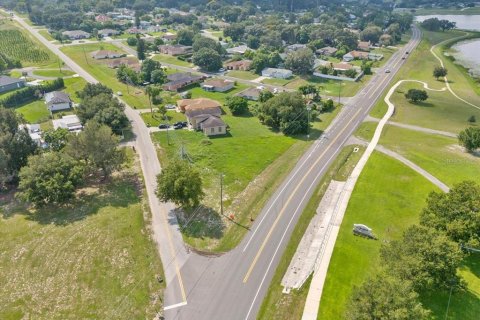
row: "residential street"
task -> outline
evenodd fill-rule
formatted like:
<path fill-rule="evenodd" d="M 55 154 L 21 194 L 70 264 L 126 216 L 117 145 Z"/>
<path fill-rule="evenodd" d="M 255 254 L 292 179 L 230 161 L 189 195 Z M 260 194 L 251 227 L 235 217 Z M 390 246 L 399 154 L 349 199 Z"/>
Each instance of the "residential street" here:
<path fill-rule="evenodd" d="M 170 213 L 173 205 L 160 203 L 155 195 L 156 177 L 161 169 L 148 129 L 137 112 L 127 106 L 126 113 L 131 122 L 135 136 L 135 145 L 140 157 L 150 206 L 153 218 L 153 233 L 158 246 L 166 276 L 167 287 L 164 300 L 165 314 L 166 319 L 204 320 L 227 319 L 255 319 L 274 273 L 292 232 L 302 212 L 321 178 L 347 141 L 370 111 L 384 91 L 389 85 L 396 73 L 406 60 L 402 60 L 406 51 L 411 52 L 420 41 L 420 31 L 415 27 L 410 42 L 394 54 L 391 58 L 356 96 L 351 98 L 320 139 L 314 142 L 270 199 L 249 232 L 237 248 L 219 257 L 198 255 L 185 249 L 175 216 Z M 59 50 L 58 46 L 46 40 L 33 28 L 16 16 L 18 22 L 49 48 L 74 71 L 91 83 L 98 82 L 94 78 Z M 190 71 L 190 68 L 173 66 L 179 70 Z M 233 78 L 236 81 L 251 84 L 250 81 Z"/>

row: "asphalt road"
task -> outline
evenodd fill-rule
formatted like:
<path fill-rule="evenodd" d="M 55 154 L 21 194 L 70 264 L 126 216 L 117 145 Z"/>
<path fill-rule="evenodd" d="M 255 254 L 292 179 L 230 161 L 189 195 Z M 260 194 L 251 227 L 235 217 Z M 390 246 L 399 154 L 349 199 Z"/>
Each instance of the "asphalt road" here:
<path fill-rule="evenodd" d="M 390 60 L 371 80 L 343 109 L 321 138 L 314 142 L 312 146 L 298 162 L 295 168 L 273 195 L 240 245 L 232 251 L 220 257 L 204 257 L 191 253 L 181 271 L 183 276 L 187 294 L 187 305 L 165 311 L 166 319 L 196 319 L 200 320 L 231 319 L 255 319 L 263 299 L 267 291 L 274 273 L 296 223 L 317 185 L 350 136 L 358 127 L 387 87 L 404 62 L 405 52 L 414 50 L 421 37 L 420 31 L 414 27 L 410 42 L 393 55 Z M 167 289 L 165 300 L 167 306 L 176 297 Z M 391 73 L 386 73 L 387 68 Z"/>
<path fill-rule="evenodd" d="M 255 318 L 292 231 L 300 215 L 310 198 L 317 184 L 348 139 L 367 115 L 404 62 L 405 51 L 412 51 L 420 40 L 420 31 L 414 27 L 412 37 L 409 43 L 393 55 L 387 63 L 355 97 L 351 98 L 321 138 L 317 140 L 298 162 L 296 166 L 271 198 L 240 245 L 230 252 L 219 257 L 205 257 L 187 251 L 184 247 L 175 217 L 172 213 L 173 205 L 159 202 L 154 193 L 156 185 L 155 177 L 161 170 L 157 156 L 147 128 L 137 112 L 127 106 L 126 113 L 130 120 L 135 134 L 135 142 L 141 161 L 149 202 L 153 215 L 152 221 L 153 235 L 158 245 L 166 277 L 167 287 L 164 299 L 165 319 L 228 320 Z M 38 31 L 27 24 L 21 19 L 14 17 L 17 21 L 57 55 L 74 71 L 91 83 L 98 82 L 94 78 L 59 50 L 58 46 L 51 43 L 38 34 Z M 386 68 L 392 71 L 385 74 Z"/>

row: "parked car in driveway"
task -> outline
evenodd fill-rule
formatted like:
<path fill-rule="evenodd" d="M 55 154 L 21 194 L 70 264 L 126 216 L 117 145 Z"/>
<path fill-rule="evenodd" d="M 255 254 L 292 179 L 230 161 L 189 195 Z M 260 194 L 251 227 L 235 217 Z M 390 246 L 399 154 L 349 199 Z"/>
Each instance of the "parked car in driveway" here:
<path fill-rule="evenodd" d="M 183 127 L 183 126 L 180 122 L 180 124 L 177 123 L 173 125 L 173 129 L 178 130 L 178 129 L 182 129 Z"/>
<path fill-rule="evenodd" d="M 160 129 L 168 129 L 170 126 L 167 124 L 161 124 L 157 127 Z"/>

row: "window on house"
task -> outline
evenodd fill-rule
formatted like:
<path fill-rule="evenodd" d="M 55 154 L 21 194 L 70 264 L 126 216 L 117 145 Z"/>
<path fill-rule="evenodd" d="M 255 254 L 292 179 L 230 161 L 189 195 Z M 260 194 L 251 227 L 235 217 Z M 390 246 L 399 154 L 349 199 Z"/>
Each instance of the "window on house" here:
<path fill-rule="evenodd" d="M 214 128 L 211 128 L 211 133 L 214 133 Z"/>
<path fill-rule="evenodd" d="M 222 127 L 218 127 L 218 132 L 221 133 L 222 131 Z"/>

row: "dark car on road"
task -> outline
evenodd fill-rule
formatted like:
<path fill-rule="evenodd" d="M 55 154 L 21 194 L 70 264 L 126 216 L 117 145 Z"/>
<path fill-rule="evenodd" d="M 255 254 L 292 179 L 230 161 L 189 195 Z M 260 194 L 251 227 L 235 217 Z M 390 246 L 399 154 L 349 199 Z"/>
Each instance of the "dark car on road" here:
<path fill-rule="evenodd" d="M 176 123 L 173 125 L 173 129 L 178 130 L 178 129 L 182 129 L 183 127 L 182 123 Z"/>
<path fill-rule="evenodd" d="M 157 127 L 160 129 L 168 129 L 170 126 L 167 124 L 161 124 Z"/>

